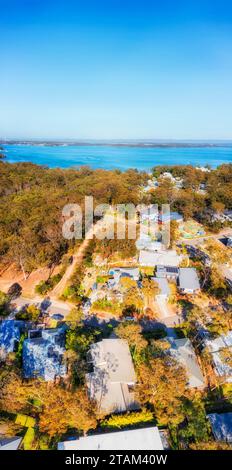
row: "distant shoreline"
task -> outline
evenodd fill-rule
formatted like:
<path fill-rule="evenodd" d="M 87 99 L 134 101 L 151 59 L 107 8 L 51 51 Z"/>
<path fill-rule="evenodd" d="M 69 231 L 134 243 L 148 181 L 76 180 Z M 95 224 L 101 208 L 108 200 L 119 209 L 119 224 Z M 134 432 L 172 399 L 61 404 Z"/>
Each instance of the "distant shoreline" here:
<path fill-rule="evenodd" d="M 168 142 L 169 141 L 164 142 L 142 141 L 135 142 L 135 141 L 126 142 L 108 141 L 50 141 L 21 140 L 0 140 L 0 145 L 16 145 L 21 146 L 21 145 L 48 147 L 53 147 L 88 146 L 111 147 L 119 147 L 152 148 L 207 148 L 228 147 L 232 147 L 232 142 L 225 141 L 215 142 L 184 142 L 186 141 Z"/>
<path fill-rule="evenodd" d="M 130 168 L 136 168 L 142 171 L 148 171 L 155 166 L 186 165 L 191 165 L 195 167 L 199 167 L 208 165 L 213 169 L 224 163 L 232 163 L 232 145 L 223 145 L 216 142 L 209 143 L 203 142 L 194 143 L 186 142 L 143 142 L 139 141 L 123 142 L 78 142 L 75 146 L 74 141 L 66 142 L 57 141 L 49 142 L 44 140 L 39 142 L 20 141 L 2 144 L 3 152 L 6 158 L 6 162 L 14 163 L 21 162 L 31 162 L 36 164 L 45 165 L 51 168 L 57 167 L 64 168 L 88 166 L 94 169 L 112 170 L 113 169 L 124 171 Z"/>

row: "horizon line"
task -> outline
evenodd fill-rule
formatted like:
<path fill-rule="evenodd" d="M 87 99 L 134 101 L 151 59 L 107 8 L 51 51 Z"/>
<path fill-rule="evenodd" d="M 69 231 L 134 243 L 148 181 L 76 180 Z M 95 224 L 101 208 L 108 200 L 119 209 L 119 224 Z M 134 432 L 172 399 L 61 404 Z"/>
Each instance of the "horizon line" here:
<path fill-rule="evenodd" d="M 94 137 L 86 138 L 76 138 L 78 137 L 69 138 L 61 137 L 63 138 L 47 137 L 22 137 L 18 138 L 14 137 L 9 137 L 5 138 L 0 136 L 0 143 L 15 142 L 58 142 L 62 143 L 71 142 L 81 143 L 96 142 L 102 143 L 106 142 L 117 143 L 138 142 L 157 143 L 170 143 L 168 142 L 180 143 L 184 142 L 188 143 L 194 142 L 198 143 L 203 142 L 205 143 L 230 142 L 232 143 L 232 137 L 227 139 L 223 138 L 216 138 L 212 139 L 208 138 L 141 138 L 93 138 Z"/>

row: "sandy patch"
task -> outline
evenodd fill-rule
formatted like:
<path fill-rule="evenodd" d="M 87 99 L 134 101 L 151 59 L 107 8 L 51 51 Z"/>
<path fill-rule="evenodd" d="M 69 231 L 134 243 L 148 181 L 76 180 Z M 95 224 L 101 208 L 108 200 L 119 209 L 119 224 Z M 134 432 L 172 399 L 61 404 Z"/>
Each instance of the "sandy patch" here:
<path fill-rule="evenodd" d="M 25 281 L 22 271 L 17 270 L 15 266 L 11 265 L 8 269 L 4 271 L 0 277 L 0 291 L 6 292 L 12 284 L 16 282 L 20 284 L 23 290 L 22 294 L 26 297 L 33 297 L 35 293 L 35 287 L 40 281 L 48 279 L 50 273 L 50 269 L 46 268 L 40 268 L 32 272 Z M 53 275 L 60 271 L 58 265 L 51 274 Z"/>

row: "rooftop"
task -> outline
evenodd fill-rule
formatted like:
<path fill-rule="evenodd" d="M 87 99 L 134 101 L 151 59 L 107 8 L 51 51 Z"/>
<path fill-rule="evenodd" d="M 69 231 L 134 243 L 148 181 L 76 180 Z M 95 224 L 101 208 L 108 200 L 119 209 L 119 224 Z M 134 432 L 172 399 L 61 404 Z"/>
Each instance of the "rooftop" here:
<path fill-rule="evenodd" d="M 222 355 L 223 351 L 227 350 L 231 350 L 231 358 L 232 356 L 232 331 L 229 331 L 226 335 L 222 335 L 214 339 L 208 339 L 205 341 L 205 345 L 209 350 L 211 352 L 214 365 L 217 375 L 227 378 L 226 382 L 232 382 L 232 369 L 231 364 L 229 360 L 223 359 Z"/>
<path fill-rule="evenodd" d="M 151 239 L 151 237 L 147 236 L 149 237 L 140 236 L 140 237 L 136 242 L 136 246 L 138 250 L 144 249 L 150 251 L 154 251 L 154 252 L 163 250 L 163 244 L 159 241 L 155 241 Z"/>
<path fill-rule="evenodd" d="M 217 413 L 209 414 L 208 417 L 210 421 L 212 429 L 212 431 L 216 440 L 221 441 L 225 441 L 229 443 L 232 443 L 232 414 L 231 412 L 229 413 Z"/>
<path fill-rule="evenodd" d="M 115 281 L 115 282 L 119 282 L 120 278 L 123 277 L 129 277 L 135 280 L 139 280 L 140 275 L 139 273 L 139 269 L 137 268 L 127 267 L 129 268 L 120 267 L 118 268 L 113 268 L 109 270 L 109 275 L 113 276 Z"/>
<path fill-rule="evenodd" d="M 178 277 L 179 273 L 179 268 L 174 266 L 167 266 L 159 265 L 157 266 L 156 275 L 158 277 L 173 276 Z"/>
<path fill-rule="evenodd" d="M 162 214 L 160 218 L 161 221 L 164 222 L 174 220 L 178 222 L 179 222 L 183 221 L 183 217 L 180 213 L 176 212 L 171 212 L 168 214 Z"/>
<path fill-rule="evenodd" d="M 1 437 L 0 435 L 0 450 L 17 450 L 21 444 L 22 438 L 17 436 L 13 437 Z"/>
<path fill-rule="evenodd" d="M 65 351 L 65 333 L 63 328 L 57 328 L 55 329 L 49 329 L 41 330 L 41 336 L 27 339 L 23 342 L 23 372 L 25 378 L 33 378 L 38 377 L 42 378 L 46 381 L 52 381 L 58 376 L 66 376 L 66 367 L 63 361 L 63 355 Z"/>
<path fill-rule="evenodd" d="M 158 265 L 160 265 L 178 267 L 180 261 L 180 257 L 177 254 L 175 250 L 165 250 L 158 252 L 159 253 L 143 250 L 141 250 L 139 256 L 139 263 L 141 266 L 145 266 L 154 267 Z"/>
<path fill-rule="evenodd" d="M 170 353 L 171 351 L 172 356 L 176 358 L 186 369 L 187 374 L 189 382 L 189 388 L 201 388 L 205 387 L 204 377 L 198 364 L 197 358 L 195 352 L 189 339 L 186 338 L 180 339 L 169 338 L 171 346 Z"/>
<path fill-rule="evenodd" d="M 149 427 L 140 429 L 119 431 L 115 432 L 98 434 L 79 438 L 79 439 L 62 442 L 58 443 L 58 450 L 163 450 L 163 446 L 158 428 L 156 427 Z"/>
<path fill-rule="evenodd" d="M 20 339 L 21 331 L 23 324 L 23 322 L 14 320 L 3 320 L 0 324 L 0 346 L 4 351 L 6 353 L 14 352 Z"/>
<path fill-rule="evenodd" d="M 179 285 L 181 289 L 186 290 L 194 291 L 200 289 L 200 286 L 198 276 L 196 271 L 195 268 L 180 268 L 179 271 Z"/>
<path fill-rule="evenodd" d="M 131 392 L 128 386 L 133 386 L 136 380 L 135 372 L 129 348 L 126 341 L 118 338 L 106 339 L 91 345 L 89 354 L 94 367 L 94 371 L 88 374 L 86 378 L 90 396 L 98 402 L 100 409 L 108 412 L 115 411 L 123 411 L 137 408 L 135 401 L 133 390 Z"/>

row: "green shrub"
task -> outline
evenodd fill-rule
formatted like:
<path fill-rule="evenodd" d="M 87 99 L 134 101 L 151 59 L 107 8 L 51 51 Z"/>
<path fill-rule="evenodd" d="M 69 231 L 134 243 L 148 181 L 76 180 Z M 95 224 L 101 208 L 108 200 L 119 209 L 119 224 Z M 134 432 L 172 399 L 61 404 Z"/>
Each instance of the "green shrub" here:
<path fill-rule="evenodd" d="M 22 359 L 23 343 L 24 341 L 26 336 L 25 334 L 21 334 L 19 342 L 18 347 L 16 354 L 16 358 L 18 361 L 21 366 L 22 364 Z"/>
<path fill-rule="evenodd" d="M 1 315 L 5 316 L 9 314 L 9 303 L 10 299 L 8 295 L 1 291 L 0 292 L 0 315 Z"/>
<path fill-rule="evenodd" d="M 102 284 L 108 281 L 110 277 L 111 276 L 105 275 L 98 275 L 96 279 L 96 281 L 97 283 Z"/>
<path fill-rule="evenodd" d="M 61 272 L 55 275 L 50 277 L 48 280 L 44 281 L 43 280 L 39 282 L 39 283 L 35 288 L 35 292 L 41 295 L 45 295 L 46 294 L 50 291 L 58 284 L 64 274 L 62 270 Z"/>

